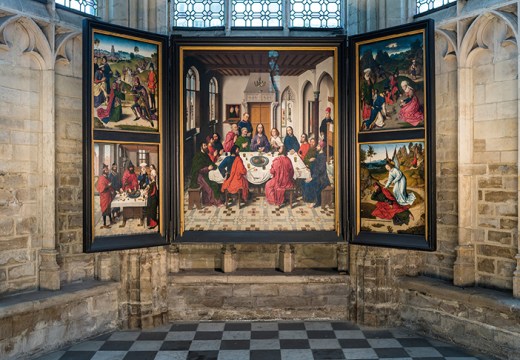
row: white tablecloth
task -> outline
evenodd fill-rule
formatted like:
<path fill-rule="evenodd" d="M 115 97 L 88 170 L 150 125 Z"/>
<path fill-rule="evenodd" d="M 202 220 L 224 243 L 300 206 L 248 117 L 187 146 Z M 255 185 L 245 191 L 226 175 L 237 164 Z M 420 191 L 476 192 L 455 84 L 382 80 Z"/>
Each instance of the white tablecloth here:
<path fill-rule="evenodd" d="M 125 195 L 117 194 L 115 198 L 113 200 L 111 204 L 111 208 L 118 207 L 122 208 L 127 207 L 145 207 L 146 205 L 146 199 L 147 198 L 142 195 L 138 198 L 134 199 L 126 196 Z"/>
<path fill-rule="evenodd" d="M 242 161 L 247 170 L 247 179 L 249 183 L 258 185 L 264 183 L 272 177 L 270 171 L 272 163 L 278 154 L 251 152 L 243 152 L 239 154 Z M 288 155 L 289 160 L 290 159 L 294 169 L 294 179 L 300 178 L 305 179 L 310 177 L 310 170 L 305 165 L 299 156 L 296 153 L 292 155 Z M 251 164 L 250 160 L 252 157 L 258 155 L 265 156 L 269 161 L 265 167 L 257 167 Z M 223 183 L 224 179 L 218 169 L 210 171 L 208 175 L 210 180 L 219 183 Z M 224 160 L 225 156 L 221 156 L 218 160 L 217 165 Z"/>

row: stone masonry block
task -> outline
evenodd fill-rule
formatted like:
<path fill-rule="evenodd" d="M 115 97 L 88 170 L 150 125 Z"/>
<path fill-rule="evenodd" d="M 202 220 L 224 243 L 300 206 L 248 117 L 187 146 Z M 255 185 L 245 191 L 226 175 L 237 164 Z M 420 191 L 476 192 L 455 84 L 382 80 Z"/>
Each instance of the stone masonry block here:
<path fill-rule="evenodd" d="M 512 234 L 509 232 L 505 232 L 488 230 L 488 241 L 499 243 L 505 245 L 510 245 L 512 241 Z"/>
<path fill-rule="evenodd" d="M 262 297 L 271 296 L 278 296 L 279 294 L 279 285 L 275 284 L 254 284 L 252 285 L 251 286 L 251 296 L 255 297 L 264 296 Z"/>
<path fill-rule="evenodd" d="M 487 273 L 494 274 L 496 269 L 495 262 L 495 260 L 491 259 L 481 258 L 478 260 L 477 269 L 478 271 Z"/>
<path fill-rule="evenodd" d="M 502 258 L 513 259 L 517 252 L 517 250 L 513 248 L 509 248 L 505 247 L 490 245 L 477 245 L 477 254 L 485 256 L 494 257 L 498 257 Z"/>
<path fill-rule="evenodd" d="M 516 192 L 508 191 L 485 191 L 484 194 L 485 197 L 485 201 L 490 202 L 494 202 L 501 203 L 511 201 L 516 201 L 518 196 Z"/>

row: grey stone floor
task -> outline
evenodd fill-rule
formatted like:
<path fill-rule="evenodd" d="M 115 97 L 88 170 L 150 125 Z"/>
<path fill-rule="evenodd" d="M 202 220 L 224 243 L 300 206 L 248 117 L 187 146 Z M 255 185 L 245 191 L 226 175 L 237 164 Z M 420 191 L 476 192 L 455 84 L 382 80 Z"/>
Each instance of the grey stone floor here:
<path fill-rule="evenodd" d="M 431 360 L 491 360 L 491 357 L 475 354 L 456 346 L 421 336 L 401 328 L 370 328 L 356 325 L 348 322 L 332 321 L 278 321 L 276 322 L 180 322 L 144 331 L 119 331 L 99 336 L 38 358 L 40 360 L 153 360 L 201 360 L 205 359 L 228 360 L 259 359 L 263 360 L 358 359 Z"/>

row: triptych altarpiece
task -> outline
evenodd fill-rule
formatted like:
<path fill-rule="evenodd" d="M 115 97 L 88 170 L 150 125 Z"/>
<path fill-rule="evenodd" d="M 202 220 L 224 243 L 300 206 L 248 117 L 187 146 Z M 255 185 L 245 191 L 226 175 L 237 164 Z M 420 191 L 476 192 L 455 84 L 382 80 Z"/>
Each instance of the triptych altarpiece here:
<path fill-rule="evenodd" d="M 349 242 L 359 244 L 427 250 L 435 250 L 435 197 L 433 22 L 425 21 L 352 37 L 171 38 L 85 19 L 83 33 L 84 55 L 83 73 L 84 233 L 84 251 L 91 252 L 165 245 L 174 242 L 262 243 L 266 242 L 317 243 Z"/>

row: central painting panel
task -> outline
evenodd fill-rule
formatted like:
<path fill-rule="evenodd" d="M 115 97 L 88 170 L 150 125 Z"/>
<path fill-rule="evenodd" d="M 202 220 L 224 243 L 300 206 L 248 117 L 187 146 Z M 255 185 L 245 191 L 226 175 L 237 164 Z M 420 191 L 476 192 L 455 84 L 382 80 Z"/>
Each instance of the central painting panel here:
<path fill-rule="evenodd" d="M 180 166 L 182 200 L 181 205 L 180 233 L 188 231 L 338 231 L 338 191 L 338 128 L 337 47 L 218 46 L 181 46 L 179 56 L 181 96 L 179 108 L 182 160 Z"/>

